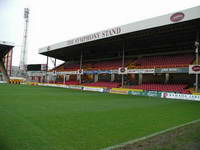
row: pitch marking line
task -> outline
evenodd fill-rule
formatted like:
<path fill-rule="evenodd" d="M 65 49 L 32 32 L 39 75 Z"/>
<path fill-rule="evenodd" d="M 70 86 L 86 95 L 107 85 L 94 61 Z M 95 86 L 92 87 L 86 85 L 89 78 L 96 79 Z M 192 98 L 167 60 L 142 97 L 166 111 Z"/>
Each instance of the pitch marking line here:
<path fill-rule="evenodd" d="M 132 140 L 125 142 L 115 145 L 105 148 L 101 149 L 102 150 L 113 150 L 115 148 L 119 148 L 124 146 L 128 144 L 133 144 L 140 141 L 145 140 L 152 137 L 163 134 L 164 133 L 171 131 L 184 126 L 192 124 L 199 122 L 200 122 L 200 119 L 199 119 L 189 122 L 173 127 L 157 132 L 154 133 L 147 136 L 142 137 L 134 140 Z"/>

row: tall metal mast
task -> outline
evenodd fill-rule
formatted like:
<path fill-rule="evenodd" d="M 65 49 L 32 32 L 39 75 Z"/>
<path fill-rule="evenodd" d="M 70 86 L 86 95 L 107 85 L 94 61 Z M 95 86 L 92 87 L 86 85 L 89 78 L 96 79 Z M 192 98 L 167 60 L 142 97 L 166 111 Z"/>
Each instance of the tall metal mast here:
<path fill-rule="evenodd" d="M 27 44 L 28 29 L 29 19 L 29 8 L 25 8 L 24 11 L 25 29 L 24 27 L 24 29 L 23 42 L 21 51 L 20 62 L 20 66 L 19 64 L 21 72 L 25 72 L 26 71 L 27 57 L 27 51 L 28 53 Z"/>

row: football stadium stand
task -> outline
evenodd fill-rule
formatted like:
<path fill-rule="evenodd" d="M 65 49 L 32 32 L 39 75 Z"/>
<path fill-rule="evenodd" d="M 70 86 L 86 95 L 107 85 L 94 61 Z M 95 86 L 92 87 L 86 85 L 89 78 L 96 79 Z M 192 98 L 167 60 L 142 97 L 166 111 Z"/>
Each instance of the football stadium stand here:
<path fill-rule="evenodd" d="M 189 73 L 189 66 L 193 64 L 198 65 L 195 60 L 199 57 L 197 51 L 198 47 L 195 43 L 199 43 L 200 15 L 200 6 L 157 17 L 150 19 L 113 28 L 73 39 L 44 47 L 39 49 L 39 53 L 46 56 L 61 60 L 65 62 L 61 65 L 49 71 L 56 73 L 52 75 L 50 73 L 48 78 L 56 76 L 56 77 L 46 81 L 47 82 L 76 85 L 80 84 L 82 85 L 89 86 L 115 88 L 119 87 L 123 88 L 140 89 L 154 91 L 163 91 L 181 93 L 190 93 L 194 87 L 198 88 L 198 75 L 192 74 Z M 81 68 L 81 73 L 79 72 Z"/>

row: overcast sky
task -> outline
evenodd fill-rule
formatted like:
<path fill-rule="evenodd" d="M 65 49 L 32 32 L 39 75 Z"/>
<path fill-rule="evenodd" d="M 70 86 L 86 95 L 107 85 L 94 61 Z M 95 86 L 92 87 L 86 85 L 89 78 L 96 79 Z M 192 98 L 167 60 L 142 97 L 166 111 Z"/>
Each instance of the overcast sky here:
<path fill-rule="evenodd" d="M 6 41 L 13 42 L 17 45 L 14 50 L 13 65 L 19 65 L 20 54 L 24 27 L 24 20 L 23 15 L 25 6 L 26 7 L 30 8 L 30 21 L 28 35 L 28 64 L 46 63 L 46 57 L 38 54 L 38 49 L 42 47 L 46 46 L 87 34 L 100 31 L 105 29 L 146 19 L 154 17 L 200 5 L 200 0 L 130 0 L 0 0 L 0 41 Z"/>

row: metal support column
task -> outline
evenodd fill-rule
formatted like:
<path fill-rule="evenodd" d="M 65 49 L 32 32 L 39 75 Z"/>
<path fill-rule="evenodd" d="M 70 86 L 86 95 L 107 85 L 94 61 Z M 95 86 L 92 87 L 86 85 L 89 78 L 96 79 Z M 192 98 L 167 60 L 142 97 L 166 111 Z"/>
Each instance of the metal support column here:
<path fill-rule="evenodd" d="M 83 60 L 82 56 L 83 58 L 83 53 L 81 49 L 80 62 L 80 71 L 82 68 L 82 58 Z M 79 81 L 80 85 L 82 83 L 81 74 L 79 74 L 79 79 L 80 79 Z"/>
<path fill-rule="evenodd" d="M 46 78 L 46 83 L 48 83 L 48 78 L 47 80 L 48 76 L 48 69 L 49 57 L 47 56 L 46 69 L 45 80 Z"/>
<path fill-rule="evenodd" d="M 199 56 L 199 30 L 197 29 L 196 39 L 195 44 L 196 50 L 195 48 L 196 58 L 196 65 L 200 64 L 199 63 L 199 58 L 198 60 Z M 198 91 L 198 72 L 196 75 L 196 89 L 195 87 L 197 93 Z"/>
<path fill-rule="evenodd" d="M 165 76 L 165 84 L 167 84 L 169 80 L 169 73 L 166 73 Z"/>
<path fill-rule="evenodd" d="M 56 59 L 55 57 L 54 66 L 54 76 L 55 74 L 54 79 L 54 83 L 56 83 L 56 79 L 57 77 L 55 69 L 56 69 Z"/>
<path fill-rule="evenodd" d="M 123 43 L 122 56 L 122 68 L 124 68 L 124 64 L 125 50 L 125 44 Z M 121 86 L 123 89 L 124 85 L 124 74 L 122 74 Z"/>
<path fill-rule="evenodd" d="M 66 75 L 64 73 L 63 78 L 63 83 L 65 86 L 66 79 Z"/>

